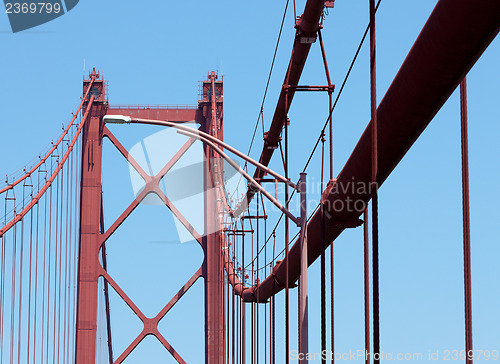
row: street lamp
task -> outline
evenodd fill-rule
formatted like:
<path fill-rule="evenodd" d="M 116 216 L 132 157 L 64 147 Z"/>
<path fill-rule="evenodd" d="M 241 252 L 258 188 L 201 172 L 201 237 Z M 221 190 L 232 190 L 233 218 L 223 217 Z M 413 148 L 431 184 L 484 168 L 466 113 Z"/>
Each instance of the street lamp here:
<path fill-rule="evenodd" d="M 106 115 L 103 117 L 103 121 L 104 123 L 119 124 L 131 123 L 132 119 L 131 117 L 122 115 Z"/>

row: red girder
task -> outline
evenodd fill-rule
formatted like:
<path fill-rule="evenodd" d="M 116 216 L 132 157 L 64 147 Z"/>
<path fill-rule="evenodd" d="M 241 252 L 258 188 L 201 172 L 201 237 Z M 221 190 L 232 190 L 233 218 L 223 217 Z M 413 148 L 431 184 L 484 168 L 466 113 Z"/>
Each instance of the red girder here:
<path fill-rule="evenodd" d="M 201 266 L 184 285 L 154 318 L 147 318 L 142 312 L 134 303 L 130 298 L 101 266 L 99 274 L 114 288 L 117 293 L 145 325 L 142 331 L 114 362 L 116 364 L 122 363 L 147 335 L 154 335 L 179 363 L 186 363 L 182 358 L 158 330 L 158 325 L 161 320 L 170 310 L 195 283 L 198 278 L 202 276 L 202 270 Z"/>
<path fill-rule="evenodd" d="M 500 1 L 482 0 L 471 3 L 465 0 L 440 0 L 433 11 L 380 104 L 377 110 L 378 120 L 378 169 L 377 180 L 379 187 L 394 169 L 480 56 L 500 30 Z M 326 195 L 326 210 L 331 217 L 330 223 L 326 225 L 325 238 L 325 245 L 321 247 L 320 230 L 321 215 L 318 209 L 307 226 L 308 242 L 308 261 L 311 265 L 329 245 L 345 229 L 342 225 L 358 218 L 364 211 L 333 211 L 334 202 L 361 201 L 368 202 L 371 197 L 369 193 L 357 193 L 358 191 L 345 191 L 341 188 Z M 360 183 L 367 187 L 371 180 L 371 123 L 369 123 L 336 181 L 339 186 L 349 186 L 353 183 Z M 254 301 L 258 291 L 260 300 L 264 301 L 285 287 L 285 265 L 283 260 L 263 282 L 255 286 L 241 290 L 241 285 L 235 284 L 235 290 L 247 301 Z M 298 279 L 300 271 L 300 255 L 299 246 L 296 241 L 289 253 L 289 283 L 293 283 Z M 274 137 L 280 133 L 285 116 L 278 105 L 270 134 Z M 264 148 L 260 163 L 265 164 L 269 161 L 272 151 Z M 228 266 L 230 262 L 226 261 L 228 272 L 232 271 Z"/>
<path fill-rule="evenodd" d="M 102 234 L 101 245 L 106 241 L 149 193 L 156 193 L 158 196 L 200 244 L 201 244 L 201 237 L 176 208 L 158 187 L 158 183 L 194 142 L 194 139 L 189 139 L 163 168 L 159 173 L 154 176 L 149 176 L 137 162 L 126 150 L 105 125 L 103 131 L 103 136 L 108 138 L 113 144 L 134 168 L 140 176 L 144 179 L 146 186 L 108 229 Z"/>
<path fill-rule="evenodd" d="M 106 115 L 125 115 L 134 118 L 141 118 L 163 120 L 182 123 L 193 121 L 203 125 L 205 119 L 202 110 L 196 106 L 184 105 L 177 105 L 173 106 L 165 105 L 111 105 L 108 109 Z"/>
<path fill-rule="evenodd" d="M 266 166 L 270 165 L 269 164 L 275 148 L 277 148 L 280 138 L 282 129 L 287 118 L 287 114 L 295 93 L 295 88 L 298 84 L 312 43 L 301 43 L 302 37 L 315 37 L 319 27 L 319 22 L 323 11 L 325 0 L 308 0 L 305 7 L 304 12 L 298 24 L 297 35 L 294 42 L 292 53 L 284 83 L 287 87 L 282 88 L 275 111 L 270 128 L 266 136 L 264 145 L 259 162 Z M 257 169 L 254 174 L 254 179 L 258 179 L 264 177 L 264 171 Z M 255 193 L 252 189 L 248 189 L 246 198 L 249 204 Z M 242 213 L 246 206 L 239 205 L 234 214 L 238 216 Z"/>

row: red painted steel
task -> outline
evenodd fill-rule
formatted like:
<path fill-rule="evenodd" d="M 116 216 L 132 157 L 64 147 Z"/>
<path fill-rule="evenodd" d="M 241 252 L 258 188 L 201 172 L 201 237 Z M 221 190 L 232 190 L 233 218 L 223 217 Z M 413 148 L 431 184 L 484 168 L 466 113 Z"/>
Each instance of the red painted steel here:
<path fill-rule="evenodd" d="M 325 252 L 321 252 L 321 275 L 322 313 L 321 323 L 322 327 L 322 352 L 326 350 L 326 313 L 325 270 Z M 331 318 L 330 322 L 331 340 L 331 353 L 334 353 L 334 338 L 335 336 L 334 323 L 334 250 L 333 243 L 330 244 L 330 261 L 331 265 L 330 272 L 330 288 L 331 292 L 330 311 Z M 323 42 L 322 37 L 321 30 L 318 30 L 318 36 L 327 80 L 329 88 L 329 106 L 328 110 L 331 111 L 333 104 L 333 90 Z M 332 112 L 329 112 L 328 124 L 329 132 L 329 180 L 333 180 L 333 121 Z M 321 233 L 321 244 L 325 244 L 324 230 L 325 226 L 324 215 L 324 211 L 322 212 Z M 322 185 L 321 189 L 323 190 L 323 162 L 324 156 L 322 158 L 322 171 L 321 176 Z M 324 155 L 324 144 L 325 140 L 323 129 L 322 134 L 323 151 L 322 154 Z M 333 7 L 333 1 L 329 5 L 327 0 L 325 3 L 325 7 Z M 331 358 L 331 363 L 334 363 L 335 359 L 334 354 Z M 322 358 L 322 363 L 326 363 L 326 358 Z"/>
<path fill-rule="evenodd" d="M 289 289 L 290 291 L 289 276 L 289 267 L 288 260 L 290 243 L 289 230 L 289 220 L 285 219 L 284 225 L 285 243 L 285 306 L 285 353 L 290 353 L 290 296 Z M 285 173 L 285 176 L 288 180 L 289 176 L 288 151 L 289 142 L 288 131 L 290 121 L 286 113 L 286 120 L 284 126 L 284 152 L 283 165 Z M 285 192 L 284 196 L 285 204 L 285 209 L 288 210 L 289 206 L 289 190 L 288 185 L 285 185 Z M 288 110 L 289 106 L 289 93 L 285 92 L 285 109 Z M 285 363 L 289 364 L 290 360 L 289 355 L 286 355 Z M 289 84 L 288 76 L 287 74 L 285 84 Z M 283 154 L 283 148 L 279 147 L 282 154 Z M 295 1 L 294 3 L 294 10 L 295 8 Z"/>
<path fill-rule="evenodd" d="M 364 330 L 365 328 L 364 337 L 364 345 L 365 353 L 370 353 L 370 316 L 369 283 L 369 238 L 368 215 L 368 210 L 366 207 L 364 213 L 363 236 L 363 249 L 364 257 L 363 261 L 364 269 Z M 365 354 L 365 364 L 370 364 L 370 356 Z"/>
<path fill-rule="evenodd" d="M 472 337 L 473 333 L 472 324 L 472 296 L 471 273 L 471 252 L 470 229 L 470 215 L 469 192 L 469 169 L 468 146 L 467 86 L 466 77 L 460 82 L 460 98 L 461 120 L 461 146 L 462 168 L 462 181 L 463 225 L 463 244 L 464 266 L 464 292 L 465 324 L 465 334 L 466 364 L 473 364 L 473 342 Z"/>
<path fill-rule="evenodd" d="M 306 363 L 309 361 L 305 356 L 309 353 L 308 346 L 308 313 L 309 309 L 308 292 L 308 269 L 307 248 L 308 244 L 306 224 L 307 224 L 307 196 L 306 173 L 300 173 L 300 183 L 299 187 L 300 193 L 300 208 L 301 214 L 300 231 L 300 237 L 299 237 L 301 253 L 301 260 L 299 284 L 299 353 L 303 353 L 303 359 L 298 360 L 301 363 Z"/>
<path fill-rule="evenodd" d="M 203 123 L 205 119 L 201 110 L 196 106 L 191 106 L 187 105 L 183 106 L 153 105 L 111 105 L 108 109 L 106 115 L 125 115 L 134 118 L 140 118 L 162 120 L 181 123 L 193 121 L 199 124 Z"/>
<path fill-rule="evenodd" d="M 221 364 L 225 363 L 224 349 L 225 345 L 224 322 L 224 292 L 223 287 L 224 277 L 222 268 L 223 266 L 221 250 L 222 221 L 218 213 L 222 211 L 217 204 L 217 200 L 221 192 L 222 182 L 221 175 L 219 170 L 221 163 L 215 162 L 221 158 L 211 147 L 205 144 L 204 151 L 206 160 L 204 173 L 205 187 L 205 233 L 202 240 L 205 254 L 204 266 L 205 288 L 205 362 L 211 364 Z M 203 93 L 204 97 L 201 103 L 206 120 L 205 132 L 223 141 L 222 99 L 223 91 L 222 81 L 217 81 L 217 75 L 213 71 L 209 76 L 207 81 L 203 81 Z"/>
<path fill-rule="evenodd" d="M 270 161 L 274 151 L 278 146 L 283 127 L 286 121 L 288 112 L 295 93 L 294 87 L 298 85 L 309 51 L 311 47 L 311 43 L 305 42 L 307 39 L 316 38 L 316 34 L 319 29 L 319 23 L 324 7 L 324 0 L 308 0 L 305 6 L 304 12 L 298 21 L 297 30 L 297 35 L 295 39 L 289 64 L 287 73 L 285 77 L 284 85 L 291 87 L 290 89 L 284 87 L 281 91 L 269 131 L 267 132 L 264 145 L 259 162 L 267 166 Z M 254 175 L 255 179 L 263 178 L 264 172 L 257 168 Z M 247 201 L 250 202 L 256 192 L 249 188 L 247 195 Z M 243 212 L 245 207 L 240 205 L 235 211 L 235 215 L 238 216 Z"/>
<path fill-rule="evenodd" d="M 330 245 L 332 256 L 332 351 L 333 343 L 333 241 L 346 227 L 358 226 L 360 216 L 364 213 L 365 317 L 365 348 L 370 351 L 368 293 L 368 224 L 366 203 L 373 198 L 374 255 L 377 242 L 376 218 L 377 196 L 373 183 L 382 184 L 399 162 L 500 29 L 500 3 L 487 0 L 479 0 L 472 6 L 464 0 L 439 0 L 434 10 L 377 110 L 376 108 L 375 75 L 374 0 L 370 0 L 371 27 L 371 103 L 372 119 L 337 179 L 333 180 L 332 120 L 330 114 L 330 181 L 322 197 L 322 205 L 306 225 L 305 194 L 301 194 L 301 235 L 290 250 L 286 249 L 286 258 L 270 269 L 272 273 L 262 282 L 254 278 L 253 260 L 250 264 L 253 287 L 246 287 L 234 270 L 235 250 L 231 259 L 224 229 L 223 213 L 229 209 L 223 192 L 222 159 L 228 158 L 222 150 L 231 148 L 223 143 L 219 149 L 214 140 L 223 140 L 223 83 L 213 71 L 202 84 L 202 98 L 197 107 L 139 106 L 108 107 L 105 91 L 106 84 L 94 70 L 84 82 L 84 96 L 80 107 L 84 113 L 83 119 L 59 164 L 45 184 L 27 206 L 0 230 L 0 238 L 27 214 L 61 173 L 56 193 L 54 285 L 59 284 L 59 299 L 54 295 L 53 322 L 47 317 L 47 328 L 54 326 L 54 354 L 56 331 L 56 307 L 61 308 L 61 252 L 63 233 L 63 203 L 64 191 L 63 166 L 82 131 L 81 197 L 76 328 L 76 364 L 95 363 L 96 347 L 98 278 L 102 276 L 144 324 L 143 330 L 114 362 L 122 363 L 147 335 L 154 335 L 179 363 L 186 362 L 158 330 L 159 322 L 201 276 L 205 278 L 205 362 L 209 364 L 224 364 L 229 361 L 229 340 L 233 339 L 232 354 L 244 363 L 246 352 L 245 302 L 265 302 L 280 290 L 290 287 L 299 279 L 298 331 L 299 352 L 308 352 L 308 333 L 307 268 L 322 254 L 322 349 L 326 347 L 324 287 L 324 252 Z M 154 318 L 147 318 L 99 263 L 99 250 L 148 193 L 155 193 L 202 246 L 205 256 L 204 263 Z M 203 141 L 206 160 L 204 175 L 205 191 L 205 232 L 197 232 L 175 206 L 159 188 L 159 182 L 197 139 L 193 135 L 156 176 L 149 176 L 104 125 L 102 119 L 106 115 L 125 115 L 142 119 L 161 119 L 176 123 L 196 121 L 209 136 L 197 135 Z M 331 84 L 319 27 L 324 1 L 308 0 L 303 15 L 297 21 L 297 33 L 289 66 L 270 129 L 266 135 L 260 163 L 267 167 L 285 125 L 284 165 L 288 171 L 287 121 L 286 116 L 295 92 L 299 90 L 324 90 L 329 92 L 331 109 L 333 88 Z M 145 181 L 145 188 L 106 231 L 102 230 L 101 162 L 103 137 L 107 137 Z M 466 350 L 472 349 L 472 341 L 467 142 L 465 80 L 461 88 L 464 230 L 464 266 Z M 328 86 L 297 86 L 311 45 L 317 34 L 320 39 Z M 257 306 L 252 303 L 251 346 L 252 363 L 258 361 L 259 324 Z M 374 256 L 374 352 L 378 353 L 378 259 Z M 241 296 L 241 306 L 235 317 L 235 298 L 232 299 L 232 320 L 229 319 L 229 288 L 225 290 L 224 268 L 234 293 Z M 242 228 L 226 234 L 242 236 L 243 277 L 248 276 L 244 260 L 245 232 L 253 232 L 253 227 L 246 230 L 242 221 Z M 270 359 L 274 362 L 274 299 L 270 313 Z M 45 162 L 46 156 L 30 171 L 0 192 L 7 192 L 20 182 L 27 182 L 33 172 Z M 251 183 L 262 182 L 267 169 L 258 166 Z M 305 189 L 305 175 L 301 174 L 300 190 Z M 226 323 L 232 323 L 232 338 L 226 330 Z M 254 196 L 256 188 L 247 192 L 248 202 Z M 57 143 L 63 141 L 75 118 Z M 246 216 L 249 220 L 260 217 L 257 203 L 257 215 Z M 345 208 L 350 200 L 355 210 Z M 237 338 L 239 347 L 235 348 L 235 322 Z M 287 180 L 287 171 L 285 177 L 274 175 L 277 179 Z M 23 304 L 19 297 L 19 316 Z M 267 316 L 264 330 L 267 338 Z M 365 186 L 363 190 L 350 186 Z M 21 330 L 17 329 L 20 343 Z M 24 229 L 21 224 L 21 241 Z"/>
<path fill-rule="evenodd" d="M 500 2 L 482 0 L 475 2 L 473 7 L 467 0 L 440 0 L 436 6 L 379 106 L 377 110 L 378 120 L 378 172 L 377 181 L 380 186 L 394 169 L 459 83 L 497 34 L 500 28 Z M 371 124 L 370 122 L 336 181 L 337 186 L 352 186 L 352 183 L 361 183 L 368 187 L 371 180 Z M 353 191 L 332 190 L 331 185 L 326 192 L 327 213 L 332 217 L 331 223 L 326 225 L 326 243 L 330 244 L 353 220 L 358 218 L 364 210 L 351 212 L 344 210 L 334 211 L 333 206 L 350 201 L 361 201 L 366 203 L 370 198 L 370 193 L 352 193 Z M 285 274 L 285 264 L 283 260 L 275 269 L 274 273 L 255 287 L 246 288 L 243 292 L 235 287 L 247 302 L 254 300 L 254 291 L 259 290 L 260 301 L 266 300 L 272 295 L 284 288 Z M 320 213 L 316 213 L 311 219 L 308 225 L 309 249 L 309 264 L 315 261 L 326 247 L 320 245 Z M 289 282 L 295 282 L 299 275 L 299 247 L 296 242 L 290 251 L 289 261 L 290 271 Z"/>
<path fill-rule="evenodd" d="M 96 348 L 97 317 L 99 248 L 101 193 L 102 145 L 102 118 L 106 111 L 106 105 L 104 91 L 104 82 L 94 70 L 90 75 L 90 80 L 84 80 L 84 89 L 91 87 L 91 97 L 88 103 L 84 104 L 83 109 L 90 117 L 83 126 L 82 145 L 80 229 L 78 272 L 77 301 L 76 341 L 76 364 L 89 364 L 95 362 Z M 93 86 L 89 85 L 93 79 Z"/>
<path fill-rule="evenodd" d="M 240 299 L 240 332 L 241 330 L 240 337 L 240 349 L 241 361 L 240 359 L 241 364 L 245 364 L 247 355 L 247 334 L 246 336 L 247 328 L 247 317 L 246 304 Z M 244 282 L 246 277 L 248 278 L 247 270 L 245 268 L 245 233 L 241 237 L 241 275 Z M 244 222 L 242 222 L 241 227 L 243 230 L 244 226 Z"/>
<path fill-rule="evenodd" d="M 373 291 L 373 352 L 374 364 L 380 363 L 380 340 L 379 307 L 379 248 L 378 225 L 378 188 L 377 184 L 378 164 L 378 122 L 377 107 L 376 84 L 376 43 L 375 0 L 369 0 L 370 28 L 370 98 L 371 120 L 371 170 L 372 218 L 372 269 Z"/>
<path fill-rule="evenodd" d="M 139 318 L 143 322 L 144 326 L 143 330 L 116 360 L 116 364 L 122 363 L 128 356 L 146 336 L 151 335 L 155 336 L 177 361 L 179 363 L 186 363 L 166 339 L 161 334 L 158 330 L 158 323 L 189 289 L 201 275 L 201 268 L 195 273 L 169 302 L 154 318 L 147 318 L 140 310 L 119 286 L 100 265 L 99 269 L 99 273 L 115 290 L 118 294 L 127 304 Z"/>

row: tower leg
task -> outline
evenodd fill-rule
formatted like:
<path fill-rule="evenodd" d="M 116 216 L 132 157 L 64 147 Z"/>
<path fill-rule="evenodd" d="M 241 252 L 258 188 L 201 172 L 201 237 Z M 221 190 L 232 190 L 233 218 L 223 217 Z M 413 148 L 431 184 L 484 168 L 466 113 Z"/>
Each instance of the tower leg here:
<path fill-rule="evenodd" d="M 91 90 L 89 102 L 85 106 L 85 113 L 87 117 L 81 121 L 85 121 L 82 137 L 81 203 L 80 212 L 80 231 L 78 265 L 77 310 L 76 333 L 76 364 L 95 364 L 97 320 L 97 309 L 98 277 L 97 270 L 99 262 L 98 257 L 100 242 L 101 181 L 102 157 L 102 118 L 105 113 L 104 93 L 103 80 L 96 80 L 99 76 L 94 71 L 91 76 L 94 80 Z M 84 87 L 89 85 L 90 81 L 84 81 Z"/>
<path fill-rule="evenodd" d="M 209 146 L 205 146 L 204 151 L 206 160 L 204 173 L 205 189 L 205 232 L 203 240 L 205 255 L 204 267 L 205 287 L 205 363 L 210 364 L 225 364 L 224 350 L 225 346 L 224 321 L 224 280 L 221 249 L 221 225 L 220 206 L 217 200 L 220 196 L 220 174 L 222 166 L 222 161 Z M 208 81 L 204 81 L 204 91 L 207 95 L 203 99 L 203 109 L 206 121 L 205 128 L 206 132 L 222 140 L 222 81 L 216 81 L 217 76 L 213 71 L 209 76 Z"/>

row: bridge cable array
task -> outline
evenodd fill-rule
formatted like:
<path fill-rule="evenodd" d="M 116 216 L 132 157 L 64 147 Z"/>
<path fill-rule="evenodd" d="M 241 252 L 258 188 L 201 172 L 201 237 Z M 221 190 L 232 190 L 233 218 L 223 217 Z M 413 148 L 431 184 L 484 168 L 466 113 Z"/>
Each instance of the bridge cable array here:
<path fill-rule="evenodd" d="M 82 129 L 89 116 L 89 110 L 96 96 L 92 91 L 92 78 L 75 115 L 59 139 L 37 163 L 0 190 L 0 197 L 4 203 L 4 214 L 0 234 L 2 245 L 0 256 L 0 363 L 69 363 L 75 360 L 77 305 L 77 286 L 88 277 L 78 277 L 80 233 L 89 227 L 80 224 L 80 198 L 82 174 L 82 149 L 94 159 L 93 153 L 82 146 Z M 290 204 L 296 190 L 303 196 L 303 175 L 296 185 L 289 179 L 289 118 L 283 125 L 283 138 L 276 147 L 280 151 L 284 178 L 246 155 L 244 169 L 238 170 L 256 194 L 254 213 L 249 203 L 238 221 L 230 210 L 227 194 L 222 194 L 218 212 L 224 219 L 224 233 L 220 234 L 221 254 L 222 306 L 225 356 L 227 363 L 245 362 L 249 355 L 252 363 L 276 363 L 276 324 L 284 324 L 284 362 L 290 362 L 291 330 L 290 288 L 297 288 L 297 346 L 302 353 L 307 348 L 308 332 L 304 328 L 304 312 L 307 302 L 307 278 L 307 246 L 304 242 L 307 222 L 319 212 L 321 220 L 319 225 L 321 282 L 320 321 L 321 350 L 327 351 L 326 248 L 326 228 L 327 212 L 323 203 L 319 203 L 311 214 L 303 213 L 299 219 L 290 212 Z M 370 23 L 362 38 L 336 98 L 332 104 L 332 90 L 320 29 L 318 34 L 327 77 L 330 100 L 328 117 L 304 167 L 306 171 L 321 142 L 321 192 L 333 183 L 333 113 L 370 29 L 370 100 L 371 122 L 370 179 L 372 206 L 372 299 L 373 317 L 370 321 L 370 294 L 369 225 L 368 206 L 363 211 L 364 344 L 374 363 L 380 362 L 378 183 L 381 179 L 379 165 L 379 126 L 376 91 L 375 15 L 381 1 L 369 0 Z M 465 335 L 466 363 L 473 362 L 469 180 L 466 77 L 460 83 L 463 238 Z M 129 207 L 109 230 L 105 232 L 101 197 L 100 234 L 103 238 L 99 258 L 103 271 L 99 272 L 104 284 L 98 288 L 101 320 L 97 322 L 98 343 L 96 360 L 113 362 L 109 309 L 108 281 L 129 306 L 133 306 L 123 292 L 119 292 L 107 273 L 105 241 L 133 209 Z M 170 122 L 137 119 L 132 122 L 173 126 L 190 138 L 184 151 L 197 139 L 210 146 L 218 158 L 227 160 L 235 168 L 239 167 L 227 157 L 221 148 L 239 153 L 213 136 Z M 121 363 L 146 335 L 159 335 L 157 324 L 177 301 L 201 275 L 201 267 L 156 318 L 150 319 L 139 313 L 145 329 L 116 362 Z M 302 228 L 292 240 L 298 239 L 301 251 L 300 272 L 296 286 L 290 267 L 290 220 Z M 334 245 L 330 242 L 330 322 L 331 352 L 334 353 Z M 263 121 L 263 108 L 288 7 L 287 0 L 259 115 L 249 148 L 250 154 L 259 121 Z M 268 231 L 268 217 L 264 196 L 282 211 L 274 229 Z M 274 177 L 254 179 L 245 171 L 248 162 Z M 272 279 L 272 294 L 261 297 L 262 273 L 266 280 Z M 326 141 L 329 141 L 329 181 L 325 187 Z M 284 302 L 283 323 L 276 311 L 276 298 Z M 275 183 L 275 198 L 261 186 L 264 182 Z M 159 176 L 146 176 L 138 171 L 150 189 Z M 122 148 L 106 127 L 104 134 L 124 155 Z M 284 206 L 278 200 L 278 183 L 284 183 Z M 276 271 L 281 265 L 283 255 L 285 270 L 284 280 L 280 281 Z M 178 362 L 184 362 L 171 346 L 162 342 Z M 182 222 L 198 241 L 202 239 L 188 223 Z M 276 237 L 283 242 L 284 248 L 277 254 Z M 288 87 L 290 72 L 286 73 L 284 88 Z M 285 110 L 289 108 L 289 96 L 286 92 Z M 283 217 L 285 226 L 282 232 L 278 230 Z M 177 216 L 165 196 L 164 202 Z M 219 172 L 216 183 L 224 182 Z M 81 110 L 83 115 L 78 124 L 77 116 Z M 131 206 L 136 206 L 141 201 L 138 197 Z M 265 328 L 262 346 L 262 320 Z M 215 77 L 211 85 L 215 96 Z M 276 294 L 284 289 L 284 297 Z M 373 343 L 369 340 L 373 329 Z M 329 125 L 329 137 L 325 132 Z"/>

